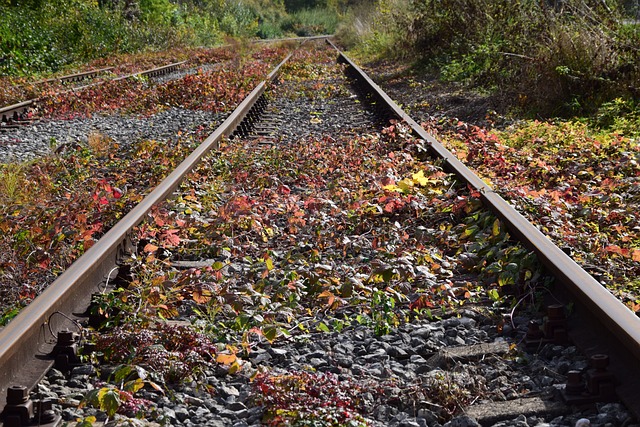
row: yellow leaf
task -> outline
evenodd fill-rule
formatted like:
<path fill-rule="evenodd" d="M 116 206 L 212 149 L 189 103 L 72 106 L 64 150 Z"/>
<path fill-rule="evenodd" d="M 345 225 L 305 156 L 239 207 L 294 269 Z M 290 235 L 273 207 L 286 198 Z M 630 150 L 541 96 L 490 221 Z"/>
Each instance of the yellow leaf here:
<path fill-rule="evenodd" d="M 419 172 L 412 175 L 412 178 L 414 182 L 422 186 L 426 186 L 428 184 L 429 180 L 424 175 L 424 173 L 421 169 Z"/>
<path fill-rule="evenodd" d="M 218 354 L 216 358 L 217 363 L 223 364 L 226 365 L 230 365 L 237 361 L 237 356 L 234 354 Z"/>
<path fill-rule="evenodd" d="M 493 224 L 492 231 L 492 236 L 495 237 L 499 235 L 500 233 L 500 220 L 498 219 L 496 219 Z"/>
<path fill-rule="evenodd" d="M 410 189 L 414 186 L 414 182 L 412 180 L 406 179 L 404 179 L 398 183 L 398 187 L 405 193 L 408 193 Z"/>
<path fill-rule="evenodd" d="M 241 366 L 236 359 L 236 361 L 232 363 L 229 369 L 229 374 L 233 375 L 234 374 L 242 369 L 242 364 Z"/>

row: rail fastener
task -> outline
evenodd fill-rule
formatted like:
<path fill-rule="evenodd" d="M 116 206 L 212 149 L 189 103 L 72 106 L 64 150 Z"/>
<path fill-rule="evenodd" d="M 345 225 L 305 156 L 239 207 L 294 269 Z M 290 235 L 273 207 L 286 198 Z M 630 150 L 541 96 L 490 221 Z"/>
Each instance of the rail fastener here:
<path fill-rule="evenodd" d="M 177 189 L 184 178 L 209 151 L 217 149 L 222 138 L 230 136 L 266 89 L 268 83 L 274 80 L 282 67 L 290 58 L 290 53 L 263 81 L 259 83 L 226 120 L 187 157 L 178 167 L 149 194 L 64 272 L 41 294 L 18 314 L 7 326 L 0 330 L 0 403 L 9 398 L 9 412 L 13 411 L 14 386 L 28 391 L 36 385 L 54 362 L 51 357 L 53 344 L 44 339 L 43 330 L 59 331 L 69 327 L 74 323 L 69 315 L 53 317 L 53 313 L 74 313 L 83 312 L 89 304 L 92 293 L 102 286 L 110 277 L 122 256 L 132 249 L 131 229 L 142 221 L 153 207 L 171 195 Z"/>
<path fill-rule="evenodd" d="M 349 58 L 328 40 L 338 53 L 338 61 L 347 65 L 347 70 L 357 76 L 372 98 L 393 117 L 407 124 L 417 137 L 425 141 L 431 155 L 443 160 L 444 168 L 480 193 L 483 203 L 501 219 L 514 237 L 535 253 L 548 271 L 553 274 L 575 304 L 571 318 L 568 322 L 569 338 L 581 348 L 590 352 L 587 356 L 608 352 L 611 363 L 609 370 L 620 380 L 615 388 L 619 398 L 636 416 L 640 417 L 640 391 L 637 386 L 640 379 L 640 318 L 621 302 L 503 198 L 414 120 L 409 116 L 372 80 Z"/>
<path fill-rule="evenodd" d="M 30 400 L 28 387 L 20 386 L 12 386 L 7 391 L 6 404 L 0 416 L 4 427 L 29 427 L 33 426 L 44 427 L 56 427 L 60 425 L 62 421 L 61 417 L 56 415 L 52 408 L 53 402 L 50 400 Z"/>

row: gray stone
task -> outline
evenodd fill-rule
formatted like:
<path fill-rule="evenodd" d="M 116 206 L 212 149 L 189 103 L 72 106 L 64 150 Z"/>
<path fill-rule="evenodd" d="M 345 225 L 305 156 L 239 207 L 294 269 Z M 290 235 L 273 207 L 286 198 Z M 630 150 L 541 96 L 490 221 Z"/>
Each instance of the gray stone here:
<path fill-rule="evenodd" d="M 64 421 L 74 421 L 78 418 L 82 418 L 82 411 L 74 407 L 72 408 L 64 408 L 61 415 Z"/>
<path fill-rule="evenodd" d="M 322 359 L 314 357 L 309 360 L 309 364 L 314 368 L 317 369 L 321 367 L 329 365 L 328 364 L 328 362 L 324 359 Z"/>
<path fill-rule="evenodd" d="M 59 380 L 65 380 L 65 375 L 60 371 L 54 368 L 53 368 L 49 370 L 47 374 L 47 378 L 52 382 Z"/>
<path fill-rule="evenodd" d="M 467 415 L 462 415 L 451 420 L 443 425 L 443 427 L 480 427 L 480 424 L 473 418 Z"/>
<path fill-rule="evenodd" d="M 71 371 L 71 376 L 78 376 L 93 375 L 97 372 L 96 371 L 93 365 L 88 364 L 82 365 L 74 367 Z"/>
<path fill-rule="evenodd" d="M 418 328 L 409 333 L 413 337 L 418 337 L 424 339 L 428 339 L 431 335 L 432 332 L 430 328 L 425 327 L 421 328 Z"/>
<path fill-rule="evenodd" d="M 178 420 L 182 422 L 189 418 L 190 414 L 188 410 L 185 406 L 179 405 L 174 408 L 175 415 Z"/>
<path fill-rule="evenodd" d="M 171 408 L 167 407 L 157 410 L 168 419 L 172 421 L 178 420 L 175 411 Z"/>
<path fill-rule="evenodd" d="M 240 411 L 248 408 L 246 406 L 244 403 L 240 402 L 233 402 L 227 406 L 227 409 L 234 411 Z"/>
<path fill-rule="evenodd" d="M 239 391 L 234 386 L 230 386 L 222 385 L 224 386 L 220 386 L 217 390 L 223 398 L 230 397 L 228 396 L 233 396 L 238 397 L 239 395 Z"/>
<path fill-rule="evenodd" d="M 394 347 L 390 347 L 386 350 L 388 355 L 397 359 L 405 359 L 409 358 L 409 354 L 403 349 L 402 348 L 393 346 Z"/>
<path fill-rule="evenodd" d="M 398 425 L 398 427 L 421 427 L 420 423 L 417 422 L 417 420 L 412 420 L 408 419 L 410 420 L 405 420 L 401 421 Z"/>

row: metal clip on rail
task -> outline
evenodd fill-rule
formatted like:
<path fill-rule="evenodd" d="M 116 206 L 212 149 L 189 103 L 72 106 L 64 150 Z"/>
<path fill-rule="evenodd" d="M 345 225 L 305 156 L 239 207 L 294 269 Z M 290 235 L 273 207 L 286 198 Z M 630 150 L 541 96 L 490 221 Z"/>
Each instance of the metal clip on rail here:
<path fill-rule="evenodd" d="M 49 400 L 33 400 L 29 398 L 29 393 L 28 388 L 20 385 L 14 385 L 9 388 L 7 392 L 7 402 L 0 416 L 0 419 L 2 427 L 27 427 L 31 426 L 54 427 L 60 424 L 61 417 L 56 416 L 52 408 L 52 402 Z M 63 372 L 70 372 L 73 367 L 79 365 L 80 360 L 78 356 L 78 335 L 70 331 L 66 330 L 58 333 L 57 342 L 50 354 L 51 357 L 55 359 L 55 368 Z"/>
<path fill-rule="evenodd" d="M 602 354 L 597 354 L 590 357 L 590 362 L 591 368 L 584 372 L 574 370 L 568 372 L 566 386 L 562 393 L 562 396 L 566 403 L 578 405 L 599 402 L 605 402 L 617 400 L 615 389 L 616 385 L 616 381 L 614 375 L 607 370 L 609 363 L 609 356 Z"/>
<path fill-rule="evenodd" d="M 20 386 L 12 386 L 7 391 L 7 402 L 0 416 L 0 420 L 3 427 L 29 427 L 33 426 L 46 427 L 55 427 L 61 424 L 62 418 L 56 415 L 52 409 L 52 401 L 48 400 L 33 400 L 29 398 L 29 393 L 26 387 Z"/>
<path fill-rule="evenodd" d="M 70 331 L 69 330 L 58 332 L 57 342 L 50 355 L 55 359 L 54 367 L 62 372 L 69 372 L 75 366 L 79 365 L 78 348 L 78 335 Z"/>
<path fill-rule="evenodd" d="M 541 348 L 543 344 L 551 343 L 559 345 L 566 345 L 568 341 L 567 320 L 565 315 L 564 306 L 560 305 L 551 305 L 547 307 L 547 315 L 544 319 L 541 327 L 537 321 L 532 321 L 529 325 L 525 339 L 525 345 L 528 351 L 535 351 Z"/>

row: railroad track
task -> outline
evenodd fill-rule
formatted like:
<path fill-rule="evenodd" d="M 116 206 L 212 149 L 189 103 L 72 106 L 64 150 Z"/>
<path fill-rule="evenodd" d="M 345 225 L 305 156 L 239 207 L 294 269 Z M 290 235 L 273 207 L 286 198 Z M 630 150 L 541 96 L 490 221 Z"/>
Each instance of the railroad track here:
<path fill-rule="evenodd" d="M 0 130 L 10 130 L 26 124 L 30 124 L 33 120 L 37 119 L 37 108 L 40 98 L 35 98 L 0 108 Z M 181 66 L 186 63 L 186 60 L 162 66 L 114 78 L 113 81 L 118 81 L 138 77 L 155 77 L 176 71 Z M 63 76 L 55 79 L 49 79 L 37 83 L 44 83 L 53 81 L 68 82 L 77 82 L 94 77 L 100 73 L 114 69 L 111 67 L 102 69 L 90 71 Z M 68 89 L 68 91 L 79 91 L 93 87 L 104 83 L 106 81 L 100 81 Z"/>
<path fill-rule="evenodd" d="M 279 261 L 315 263 L 301 282 L 308 288 L 322 284 L 311 299 L 325 306 L 287 331 L 302 330 L 319 346 L 316 350 L 298 354 L 299 367 L 312 366 L 314 371 L 344 373 L 346 385 L 351 380 L 340 367 L 355 372 L 355 365 L 381 370 L 390 369 L 392 378 L 403 378 L 390 361 L 409 361 L 404 366 L 420 366 L 421 374 L 408 377 L 412 382 L 427 381 L 429 371 L 453 376 L 455 371 L 478 360 L 516 356 L 508 339 L 464 345 L 445 339 L 449 326 L 460 327 L 460 323 L 492 322 L 491 316 L 477 315 L 471 309 L 442 313 L 440 321 L 425 313 L 429 301 L 414 297 L 410 303 L 424 312 L 412 321 L 418 325 L 394 326 L 394 304 L 404 302 L 399 296 L 392 301 L 382 290 L 402 281 L 403 266 L 372 257 L 381 250 L 386 235 L 366 236 L 377 233 L 358 222 L 343 225 L 354 230 L 331 241 L 333 228 L 316 227 L 318 248 L 310 241 L 289 239 L 288 248 L 297 258 L 268 252 L 259 243 L 288 241 L 283 229 L 297 230 L 313 219 L 303 211 L 337 212 L 336 202 L 324 198 L 326 189 L 347 179 L 348 171 L 336 166 L 317 176 L 298 176 L 296 181 L 268 182 L 259 194 L 252 186 L 248 173 L 278 168 L 283 161 L 313 145 L 340 144 L 337 153 L 360 152 L 342 138 L 378 133 L 402 144 L 383 160 L 393 164 L 399 156 L 431 157 L 435 163 L 432 176 L 412 172 L 407 179 L 398 175 L 381 181 L 387 192 L 376 195 L 380 210 L 363 217 L 393 229 L 395 219 L 412 203 L 421 203 L 415 189 L 443 178 L 449 188 L 458 188 L 462 197 L 476 197 L 503 223 L 489 227 L 497 238 L 503 226 L 536 256 L 563 289 L 554 291 L 553 300 L 540 322 L 520 322 L 507 337 L 530 353 L 574 342 L 592 365 L 551 375 L 560 392 L 556 395 L 513 395 L 505 402 L 472 401 L 466 412 L 487 425 L 519 415 L 549 417 L 573 414 L 597 402 L 622 401 L 636 417 L 640 414 L 640 397 L 637 390 L 640 320 L 510 206 L 392 102 L 353 62 L 340 52 L 339 59 L 357 89 L 360 99 L 338 87 L 340 77 L 334 75 L 322 84 L 309 83 L 307 96 L 326 90 L 321 102 L 280 102 L 277 82 L 288 57 L 257 87 L 211 136 L 204 141 L 177 169 L 0 332 L 0 402 L 10 393 L 17 411 L 26 411 L 24 398 L 54 363 L 61 369 L 74 361 L 78 341 L 65 329 L 75 330 L 88 304 L 93 293 L 101 293 L 105 283 L 128 278 L 127 271 L 143 268 L 126 257 L 130 253 L 143 254 L 165 266 L 154 265 L 158 275 L 166 267 L 192 274 L 210 274 L 219 280 L 237 275 L 270 287 L 276 283 L 263 281 L 279 272 Z M 151 216 L 161 222 L 186 221 L 194 210 L 205 212 L 193 195 L 207 191 L 195 185 L 225 163 L 217 160 L 233 144 L 246 145 L 249 151 L 274 155 L 260 159 L 274 163 L 235 170 L 236 193 L 220 191 L 227 203 L 215 206 L 218 213 L 234 208 L 236 214 L 251 219 L 243 228 L 222 230 L 210 235 L 199 231 L 219 248 L 210 253 L 188 240 L 182 252 L 167 243 L 164 254 L 160 242 L 134 239 L 132 230 Z M 367 312 L 371 323 L 347 325 L 343 335 L 351 338 L 342 342 L 337 333 L 342 329 L 340 317 L 327 314 L 335 309 L 356 319 L 360 309 L 344 303 L 365 280 L 357 275 L 337 293 L 335 280 L 347 278 L 330 272 L 347 267 L 322 263 L 321 245 L 343 249 L 370 259 L 349 261 L 384 285 L 366 295 L 378 303 Z M 279 361 L 295 351 L 295 342 L 287 342 L 282 314 L 260 314 L 273 317 L 271 324 L 254 327 L 260 337 L 246 354 L 220 348 L 216 361 L 227 369 L 242 359 L 281 370 Z M 391 390 L 416 405 L 412 416 L 433 414 L 442 403 L 430 404 L 421 387 Z M 444 259 L 437 259 L 414 274 L 411 284 L 448 274 Z M 419 244 L 438 232 L 424 228 L 409 230 L 406 238 Z M 260 197 L 275 200 L 271 208 L 251 217 L 253 203 Z M 395 346 L 403 335 L 414 344 L 427 348 L 413 354 Z M 189 293 L 202 303 L 215 288 L 189 288 Z M 346 130 L 334 125 L 334 116 L 347 114 L 351 119 Z M 279 294 L 255 289 L 247 295 L 276 300 Z M 304 129 L 286 111 L 293 108 L 312 128 Z M 431 346 L 425 336 L 442 332 L 441 346 Z M 257 376 L 265 391 L 272 385 L 273 377 Z M 217 384 L 226 395 L 238 397 L 227 383 Z M 334 126 L 328 137 L 320 138 L 313 132 Z M 376 143 L 362 151 L 362 160 L 372 155 L 369 151 L 379 148 Z M 388 119 L 403 121 L 383 129 L 380 124 Z M 457 180 L 441 177 L 440 166 Z M 260 252 L 251 262 L 239 260 Z M 157 206 L 173 214 L 162 217 Z M 505 328 L 499 320 L 490 330 Z M 294 278 L 282 286 L 297 286 Z M 298 373 L 294 380 L 303 381 L 305 377 Z M 402 401 L 396 407 L 409 411 Z M 344 186 L 344 195 L 355 191 Z M 209 227 L 215 220 L 203 219 Z M 279 347 L 276 337 L 286 342 Z M 302 196 L 311 196 L 301 205 Z M 373 135 L 364 140 L 378 141 Z M 323 345 L 332 351 L 319 351 Z M 394 192 L 408 198 L 393 197 Z"/>

